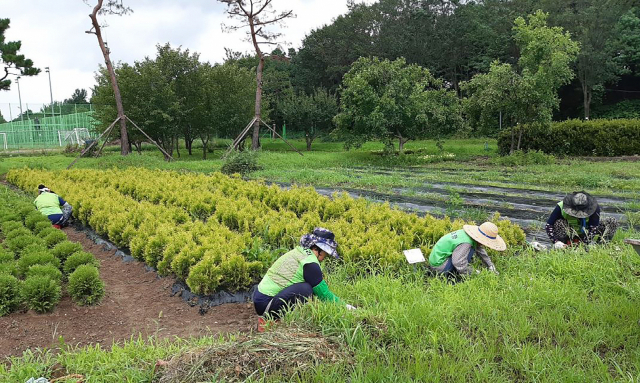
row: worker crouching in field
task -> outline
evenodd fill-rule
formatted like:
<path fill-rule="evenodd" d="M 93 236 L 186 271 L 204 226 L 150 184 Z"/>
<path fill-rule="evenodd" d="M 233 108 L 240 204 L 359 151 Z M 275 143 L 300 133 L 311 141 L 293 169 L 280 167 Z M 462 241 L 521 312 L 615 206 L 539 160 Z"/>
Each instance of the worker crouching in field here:
<path fill-rule="evenodd" d="M 473 225 L 464 225 L 462 229 L 456 231 L 448 234 L 439 239 L 433 248 L 429 257 L 429 261 L 431 268 L 440 274 L 453 275 L 468 275 L 473 273 L 473 268 L 471 264 L 474 254 L 478 254 L 489 270 L 497 274 L 498 273 L 493 263 L 485 250 L 484 246 L 498 251 L 502 251 L 506 250 L 506 244 L 502 238 L 498 235 L 498 229 L 496 225 L 490 222 L 486 222 L 479 226 Z"/>
<path fill-rule="evenodd" d="M 34 203 L 38 211 L 39 211 L 44 215 L 48 217 L 54 227 L 60 228 L 67 225 L 72 213 L 72 206 L 48 188 L 41 184 L 38 187 L 39 196 L 35 199 Z"/>
<path fill-rule="evenodd" d="M 563 248 L 569 245 L 581 243 L 587 244 L 595 240 L 604 241 L 608 241 L 612 239 L 617 229 L 618 223 L 613 217 L 606 218 L 601 220 L 601 213 L 599 205 L 596 199 L 586 192 L 575 192 L 563 198 L 563 201 L 559 202 L 547 221 L 545 229 L 555 248 Z"/>
<path fill-rule="evenodd" d="M 273 318 L 280 318 L 285 308 L 300 303 L 305 302 L 314 295 L 323 301 L 341 303 L 340 299 L 332 293 L 324 279 L 320 264 L 328 255 L 338 258 L 337 247 L 334 234 L 329 230 L 322 228 L 315 228 L 312 233 L 302 236 L 299 246 L 283 255 L 270 267 L 255 291 L 253 297 L 254 306 L 258 315 L 263 316 L 269 315 Z M 265 320 L 261 316 L 257 330 L 261 331 Z M 350 309 L 355 309 L 350 305 L 345 305 Z"/>

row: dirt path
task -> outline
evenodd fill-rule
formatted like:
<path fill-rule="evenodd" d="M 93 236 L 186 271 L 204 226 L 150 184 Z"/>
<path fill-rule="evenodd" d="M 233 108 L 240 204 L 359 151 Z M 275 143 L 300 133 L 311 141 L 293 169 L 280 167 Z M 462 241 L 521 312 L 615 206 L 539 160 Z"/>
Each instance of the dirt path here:
<path fill-rule="evenodd" d="M 58 339 L 62 336 L 66 344 L 81 345 L 100 343 L 105 347 L 141 334 L 145 337 L 152 335 L 159 338 L 193 336 L 250 330 L 256 319 L 251 303 L 227 304 L 210 308 L 206 314 L 200 316 L 198 307 L 191 307 L 180 298 L 170 296 L 173 278 L 158 278 L 156 273 L 145 270 L 144 264 L 137 262 L 124 263 L 121 259 L 113 255 L 116 250 L 106 251 L 88 239 L 85 234 L 68 227 L 66 231 L 69 240 L 81 243 L 86 251 L 92 252 L 101 262 L 100 274 L 106 285 L 106 294 L 101 304 L 94 307 L 81 307 L 73 303 L 67 295 L 52 313 L 42 314 L 17 312 L 5 317 L 0 317 L 0 358 L 21 354 L 24 350 L 39 347 L 55 348 L 59 343 Z"/>

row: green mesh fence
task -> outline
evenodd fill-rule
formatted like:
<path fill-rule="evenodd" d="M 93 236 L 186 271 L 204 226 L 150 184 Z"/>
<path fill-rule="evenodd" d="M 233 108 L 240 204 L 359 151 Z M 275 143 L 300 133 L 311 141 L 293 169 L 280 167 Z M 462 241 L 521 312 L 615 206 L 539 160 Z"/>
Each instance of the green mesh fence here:
<path fill-rule="evenodd" d="M 20 120 L 0 124 L 0 150 L 5 150 L 64 147 L 69 144 L 83 144 L 85 140 L 96 137 L 94 127 L 98 123 L 92 117 L 93 111 L 90 111 L 62 115 L 30 117 L 25 116 Z"/>

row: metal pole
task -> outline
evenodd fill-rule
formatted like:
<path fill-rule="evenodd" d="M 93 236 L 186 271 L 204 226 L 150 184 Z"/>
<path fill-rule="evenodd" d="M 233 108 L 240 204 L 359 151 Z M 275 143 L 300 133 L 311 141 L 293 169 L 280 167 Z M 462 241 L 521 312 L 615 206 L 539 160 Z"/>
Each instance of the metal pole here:
<path fill-rule="evenodd" d="M 19 78 L 20 80 L 21 76 L 17 76 L 16 81 L 17 86 L 18 84 L 18 90 L 19 96 L 20 108 L 21 121 L 23 121 L 23 115 L 21 99 L 21 95 L 19 83 Z"/>
<path fill-rule="evenodd" d="M 54 116 L 54 110 L 52 92 L 52 86 L 51 82 L 50 69 L 49 67 L 45 67 L 46 73 L 48 73 L 49 82 L 50 92 L 51 105 L 52 117 Z"/>

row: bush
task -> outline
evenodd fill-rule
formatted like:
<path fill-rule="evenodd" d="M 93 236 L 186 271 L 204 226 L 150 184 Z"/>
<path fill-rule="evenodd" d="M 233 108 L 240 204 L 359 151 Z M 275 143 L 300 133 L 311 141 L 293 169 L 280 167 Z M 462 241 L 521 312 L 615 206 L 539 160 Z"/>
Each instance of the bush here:
<path fill-rule="evenodd" d="M 35 243 L 39 243 L 38 238 L 30 234 L 28 235 L 24 235 L 12 238 L 5 241 L 5 243 L 10 250 L 17 254 L 21 252 L 24 248 L 30 245 Z"/>
<path fill-rule="evenodd" d="M 58 268 L 51 264 L 36 264 L 29 267 L 26 273 L 27 278 L 34 276 L 46 276 L 58 282 L 62 281 L 62 272 Z"/>
<path fill-rule="evenodd" d="M 8 262 L 1 262 L 0 265 L 0 275 L 11 275 L 15 277 L 19 277 L 18 266 L 16 261 L 10 261 Z"/>
<path fill-rule="evenodd" d="M 550 127 L 538 125 L 525 125 L 521 127 L 523 131 L 520 148 L 524 151 L 540 150 L 549 154 L 579 156 L 616 156 L 640 154 L 640 120 L 592 120 L 588 121 L 576 120 L 567 120 L 567 121 L 552 123 Z M 511 129 L 507 129 L 501 133 L 498 139 L 498 148 L 501 155 L 509 154 L 511 147 Z M 516 142 L 518 139 L 518 128 L 516 132 Z"/>
<path fill-rule="evenodd" d="M 14 254 L 3 248 L 0 248 L 0 263 L 9 262 L 11 262 L 15 260 L 15 258 Z"/>
<path fill-rule="evenodd" d="M 234 151 L 227 156 L 221 169 L 221 172 L 225 174 L 231 174 L 238 173 L 242 175 L 261 169 L 257 162 L 257 152 L 253 151 Z"/>
<path fill-rule="evenodd" d="M 46 276 L 33 276 L 26 279 L 22 284 L 21 293 L 21 297 L 29 309 L 33 310 L 39 313 L 50 311 L 57 305 L 60 300 L 61 294 L 61 284 Z"/>
<path fill-rule="evenodd" d="M 3 222 L 1 227 L 4 234 L 8 233 L 16 229 L 24 227 L 22 223 L 16 220 L 9 220 L 4 222 Z"/>
<path fill-rule="evenodd" d="M 57 257 L 63 264 L 69 256 L 79 251 L 83 250 L 82 246 L 78 243 L 72 242 L 66 240 L 57 244 L 51 251 L 53 255 Z"/>
<path fill-rule="evenodd" d="M 0 316 L 3 316 L 13 312 L 18 305 L 20 301 L 19 293 L 20 293 L 19 285 L 19 281 L 14 276 L 8 275 L 0 275 Z"/>
<path fill-rule="evenodd" d="M 494 164 L 505 166 L 513 166 L 536 165 L 544 165 L 551 164 L 555 163 L 555 158 L 553 155 L 547 154 L 541 151 L 532 151 L 526 152 L 519 150 L 509 155 L 496 158 L 493 160 Z"/>
<path fill-rule="evenodd" d="M 98 269 L 91 265 L 81 265 L 70 275 L 67 289 L 74 302 L 80 305 L 93 305 L 99 303 L 104 295 L 104 282 L 100 279 Z"/>
<path fill-rule="evenodd" d="M 49 228 L 42 229 L 37 235 L 38 237 L 43 239 L 47 237 L 50 234 L 56 232 L 60 232 L 60 230 L 55 228 L 50 225 L 49 224 Z"/>
<path fill-rule="evenodd" d="M 69 256 L 64 264 L 63 270 L 66 275 L 69 275 L 75 271 L 79 266 L 87 264 L 95 267 L 99 267 L 99 262 L 95 258 L 93 254 L 83 251 L 79 251 Z"/>
<path fill-rule="evenodd" d="M 33 235 L 31 231 L 23 226 L 19 227 L 7 232 L 5 232 L 5 239 L 9 240 L 16 237 L 23 236 L 31 236 Z"/>
<path fill-rule="evenodd" d="M 26 203 L 24 203 L 17 206 L 17 214 L 19 215 L 20 219 L 24 221 L 28 215 L 34 212 L 35 211 L 37 212 L 32 204 Z"/>
<path fill-rule="evenodd" d="M 60 268 L 60 261 L 54 256 L 49 252 L 42 252 L 38 253 L 33 253 L 26 255 L 22 256 L 18 261 L 18 268 L 19 272 L 22 276 L 26 275 L 29 268 L 34 265 L 45 265 L 49 264 L 57 268 Z"/>
<path fill-rule="evenodd" d="M 52 228 L 52 224 L 47 217 L 47 221 L 37 222 L 33 230 L 33 233 L 37 235 L 38 234 L 43 230 L 45 229 Z"/>
<path fill-rule="evenodd" d="M 56 232 L 52 232 L 45 237 L 44 239 L 47 247 L 52 248 L 59 243 L 67 239 L 67 237 L 65 233 L 59 230 L 54 231 Z"/>
<path fill-rule="evenodd" d="M 604 119 L 640 119 L 640 100 L 636 99 L 637 100 L 625 100 L 612 105 L 604 105 L 595 107 L 591 113 L 591 118 Z"/>
<path fill-rule="evenodd" d="M 44 215 L 38 211 L 34 211 L 27 216 L 25 220 L 25 226 L 31 230 L 34 231 L 35 228 L 38 223 L 45 222 L 51 225 L 51 221 Z"/>
<path fill-rule="evenodd" d="M 37 241 L 23 248 L 19 254 L 19 258 L 20 257 L 33 253 L 36 253 L 49 252 L 49 251 L 44 244 L 44 241 L 38 238 Z"/>

